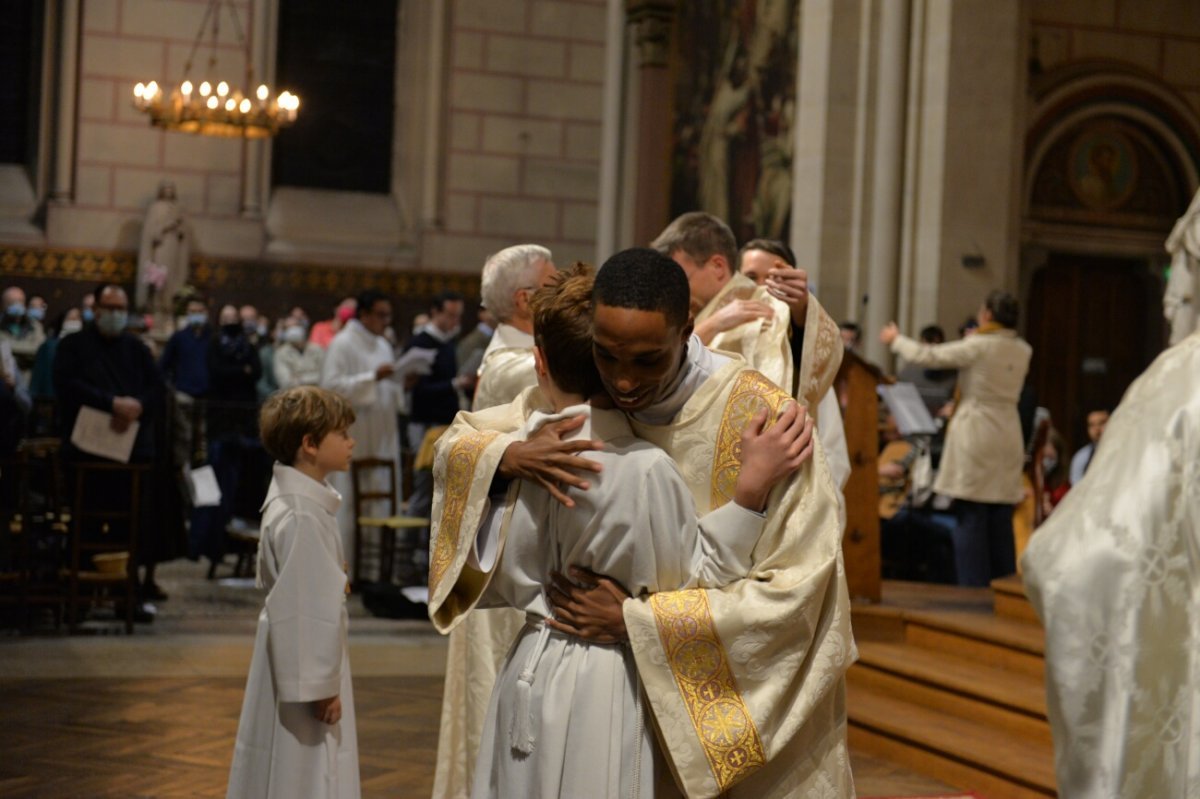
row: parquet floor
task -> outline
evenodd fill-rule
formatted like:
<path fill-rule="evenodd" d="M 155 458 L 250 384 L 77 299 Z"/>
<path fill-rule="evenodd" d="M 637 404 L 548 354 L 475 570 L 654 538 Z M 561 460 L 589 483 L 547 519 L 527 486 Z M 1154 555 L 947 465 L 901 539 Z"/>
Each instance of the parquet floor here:
<path fill-rule="evenodd" d="M 57 799 L 116 797 L 125 798 L 224 797 L 245 678 L 207 677 L 179 679 L 0 680 L 0 796 Z M 364 797 L 427 797 L 431 790 L 442 682 L 440 677 L 356 677 L 355 692 Z"/>
<path fill-rule="evenodd" d="M 182 561 L 159 568 L 159 580 L 173 596 L 153 625 L 141 626 L 132 638 L 120 634 L 69 636 L 42 634 L 25 637 L 0 637 L 0 799 L 167 799 L 224 796 L 261 597 L 252 591 L 204 580 L 202 567 Z M 364 799 L 427 799 L 432 787 L 446 644 L 426 623 L 369 618 L 356 602 L 351 602 L 350 649 L 357 715 L 361 773 Z M 859 797 L 952 794 L 948 787 L 883 760 L 851 753 Z"/>

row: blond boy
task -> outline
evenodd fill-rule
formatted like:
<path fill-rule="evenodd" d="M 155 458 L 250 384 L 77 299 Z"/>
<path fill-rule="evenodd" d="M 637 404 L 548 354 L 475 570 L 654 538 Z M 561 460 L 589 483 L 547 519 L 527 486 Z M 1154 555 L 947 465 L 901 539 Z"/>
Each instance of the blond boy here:
<path fill-rule="evenodd" d="M 325 480 L 330 473 L 348 470 L 355 442 L 347 433 L 356 416 L 348 402 L 336 394 L 314 386 L 301 386 L 277 393 L 261 408 L 260 429 L 265 448 L 277 461 L 264 505 L 257 565 L 258 585 L 268 591 L 259 621 L 227 795 L 228 799 L 293 799 L 318 796 L 355 799 L 360 796 L 355 720 L 347 646 L 348 619 L 344 601 L 348 588 L 340 536 L 335 517 L 342 498 Z"/>

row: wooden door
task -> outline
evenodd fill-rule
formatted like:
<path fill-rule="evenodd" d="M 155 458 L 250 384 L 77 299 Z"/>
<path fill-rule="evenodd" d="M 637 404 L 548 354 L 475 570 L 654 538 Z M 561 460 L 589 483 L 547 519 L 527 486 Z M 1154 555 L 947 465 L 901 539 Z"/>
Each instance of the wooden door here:
<path fill-rule="evenodd" d="M 1034 275 L 1022 325 L 1033 348 L 1030 376 L 1037 393 L 1038 404 L 1050 410 L 1054 426 L 1064 435 L 1072 452 L 1086 442 L 1086 414 L 1092 409 L 1115 407 L 1131 382 L 1145 369 L 1165 344 L 1161 307 L 1161 286 L 1143 260 L 1052 253 L 1046 265 Z"/>

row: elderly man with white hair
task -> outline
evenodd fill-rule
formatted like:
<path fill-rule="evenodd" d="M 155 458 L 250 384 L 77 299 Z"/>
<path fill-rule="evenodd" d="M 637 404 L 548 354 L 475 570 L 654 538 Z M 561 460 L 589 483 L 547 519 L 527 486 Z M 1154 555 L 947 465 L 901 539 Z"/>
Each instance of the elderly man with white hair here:
<path fill-rule="evenodd" d="M 500 665 L 524 623 L 524 614 L 513 609 L 474 610 L 450 635 L 433 796 L 437 799 L 464 799 L 470 792 L 473 768 L 492 689 Z M 520 244 L 502 250 L 486 259 L 481 280 L 481 301 L 499 323 L 482 359 L 473 405 L 475 411 L 510 403 L 526 388 L 537 385 L 534 361 L 533 318 L 529 300 L 535 291 L 551 282 L 556 271 L 550 250 L 537 244 Z"/>
<path fill-rule="evenodd" d="M 485 352 L 479 370 L 479 379 L 472 410 L 480 410 L 511 402 L 523 389 L 536 384 L 533 357 L 533 326 L 529 300 L 535 290 L 547 284 L 556 271 L 550 250 L 537 244 L 522 244 L 507 248 L 489 257 L 483 268 L 481 289 L 482 303 L 498 320 L 499 324 Z"/>

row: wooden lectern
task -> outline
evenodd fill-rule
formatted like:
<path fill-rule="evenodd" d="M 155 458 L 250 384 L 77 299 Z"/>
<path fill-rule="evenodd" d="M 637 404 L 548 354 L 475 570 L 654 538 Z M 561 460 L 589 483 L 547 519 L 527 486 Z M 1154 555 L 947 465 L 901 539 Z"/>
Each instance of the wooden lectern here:
<path fill-rule="evenodd" d="M 841 405 L 851 472 L 843 491 L 846 505 L 846 529 L 843 541 L 844 561 L 849 592 L 852 600 L 879 602 L 881 598 L 881 543 L 879 509 L 880 489 L 878 470 L 879 436 L 879 400 L 876 388 L 880 383 L 893 383 L 894 379 L 884 374 L 878 367 L 847 349 L 834 384 Z"/>

